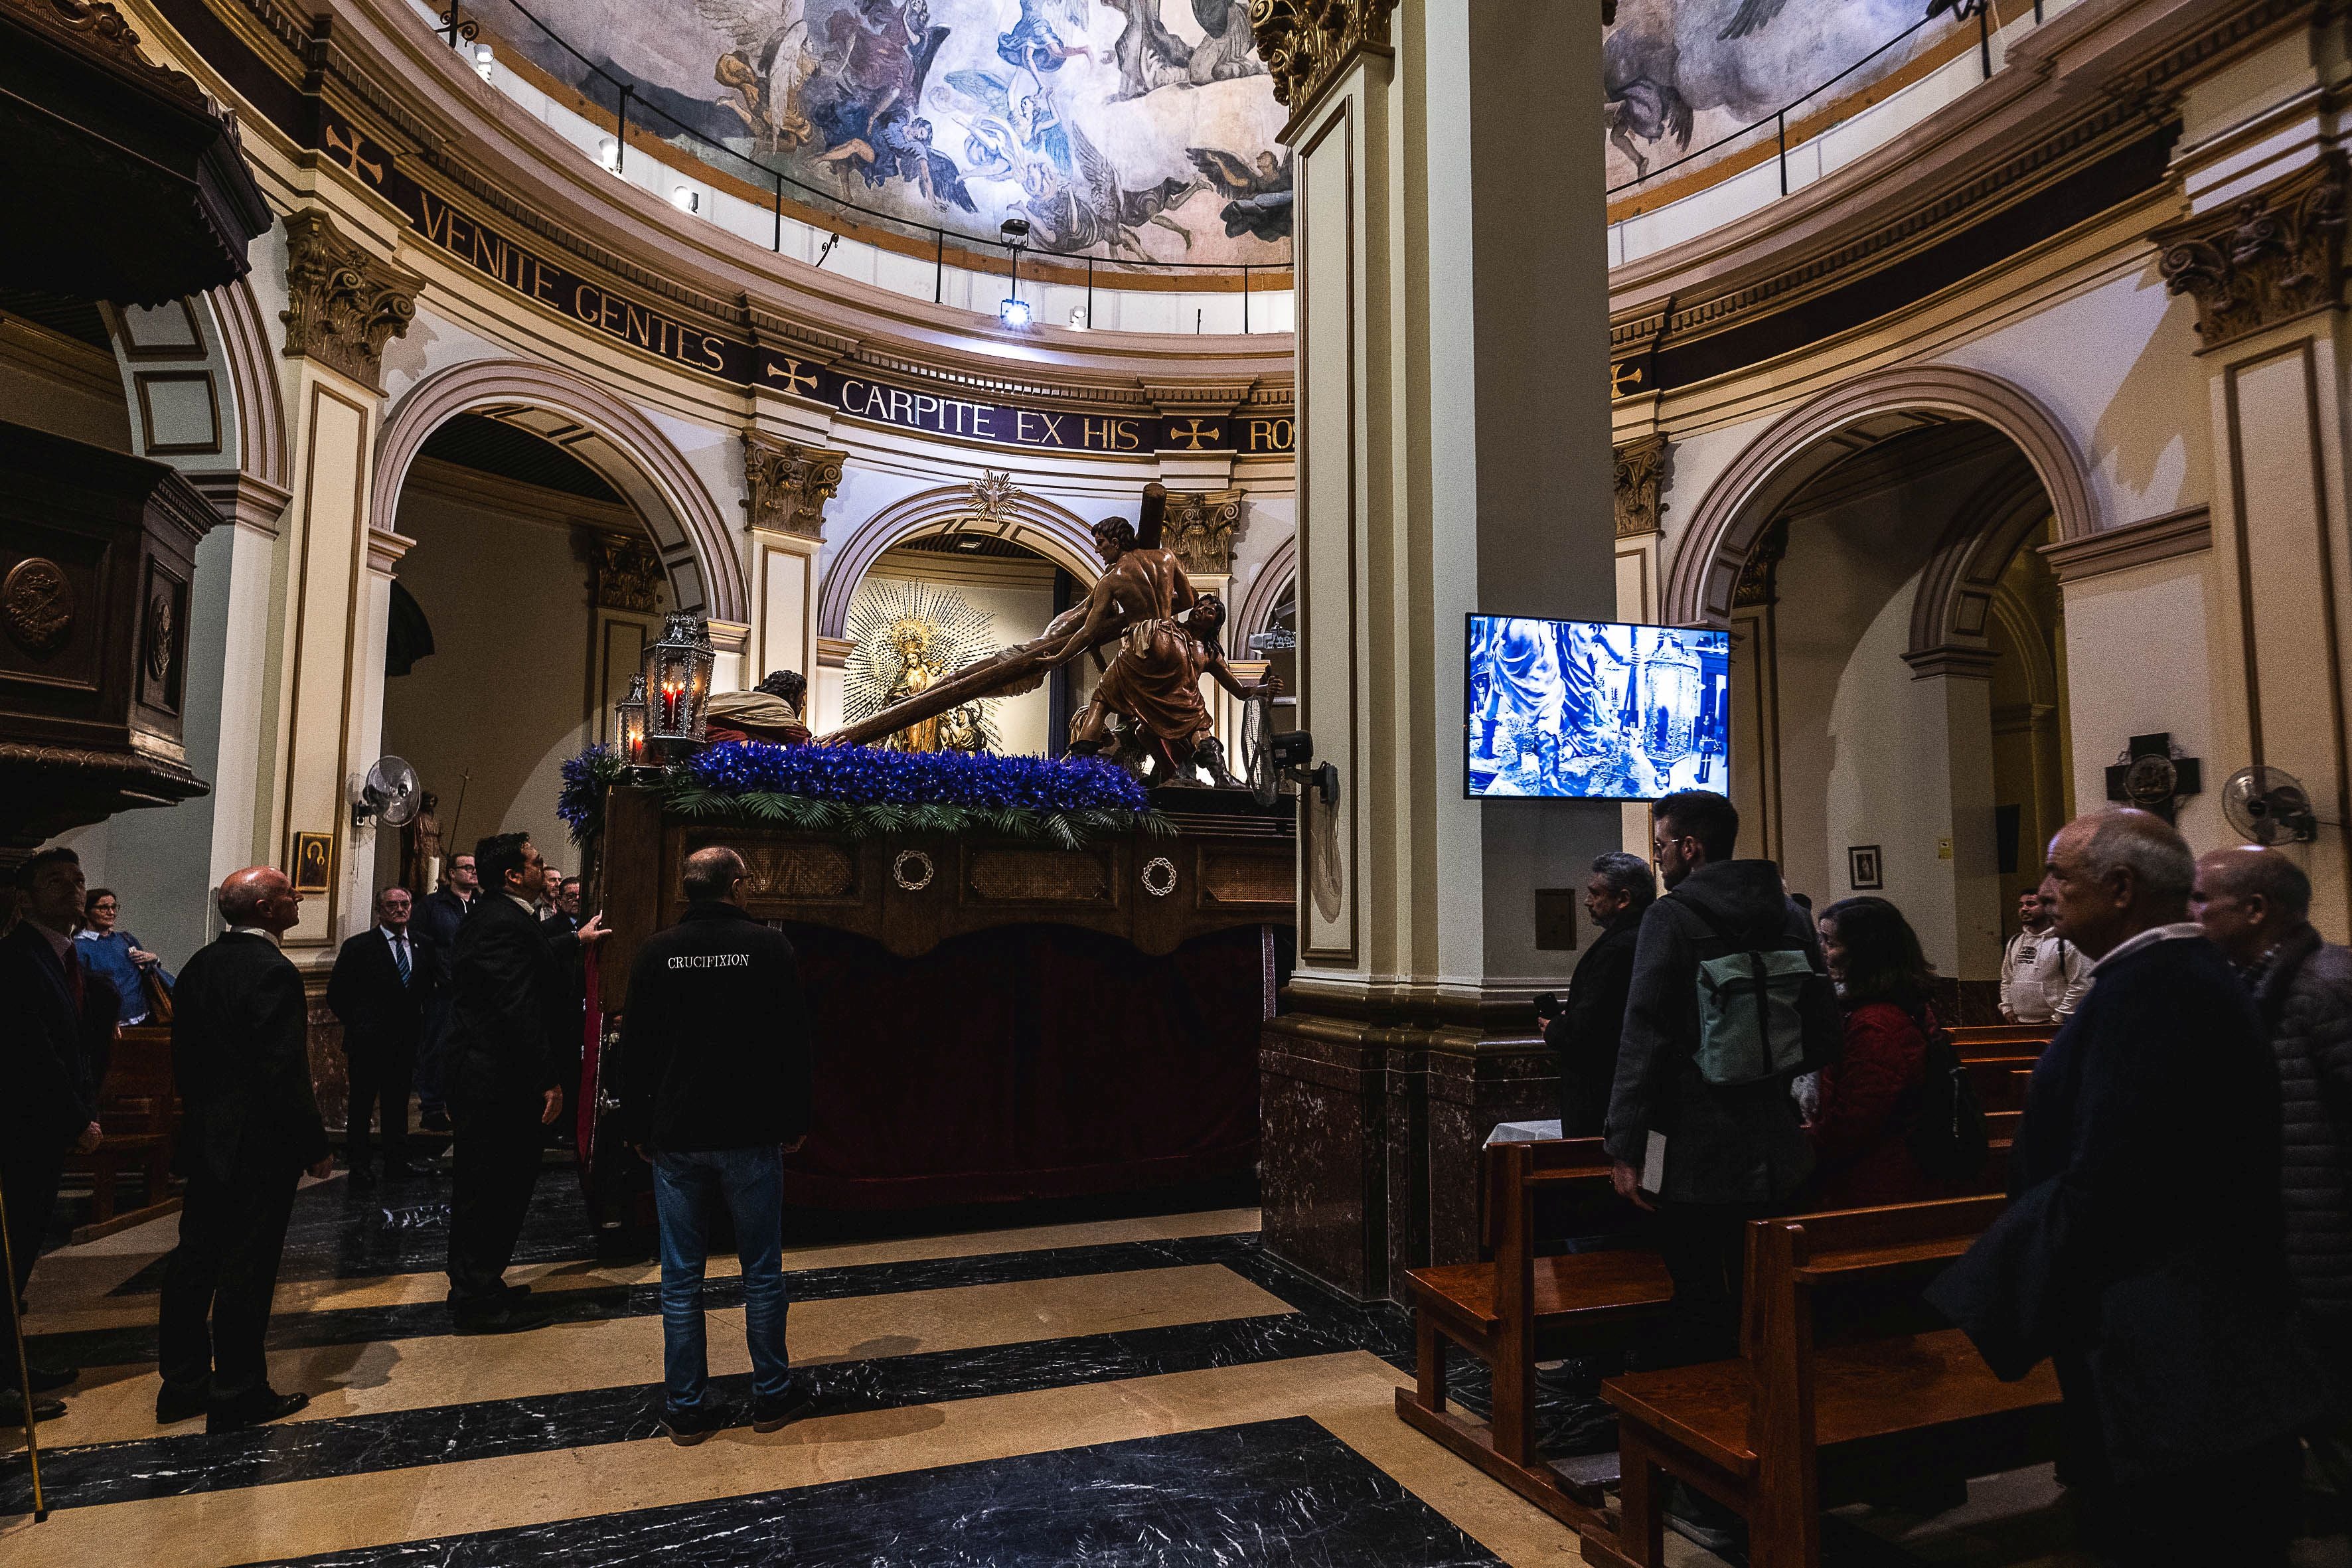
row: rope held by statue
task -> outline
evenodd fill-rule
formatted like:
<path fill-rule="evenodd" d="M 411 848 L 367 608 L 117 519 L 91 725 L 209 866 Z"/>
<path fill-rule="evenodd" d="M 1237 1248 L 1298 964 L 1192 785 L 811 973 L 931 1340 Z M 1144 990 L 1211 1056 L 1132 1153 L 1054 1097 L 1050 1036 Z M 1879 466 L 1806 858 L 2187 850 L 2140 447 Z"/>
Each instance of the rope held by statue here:
<path fill-rule="evenodd" d="M 1034 689 L 1058 667 L 1118 640 L 1139 621 L 1189 607 L 1194 598 L 1190 585 L 1170 558 L 1164 569 L 1174 571 L 1176 598 L 1171 606 L 1157 604 L 1142 581 L 1129 582 L 1120 566 L 1131 555 L 1159 563 L 1167 491 L 1155 480 L 1146 486 L 1130 546 L 1108 521 L 1096 529 L 1098 546 L 1104 550 L 1106 570 L 1084 602 L 1056 617 L 1037 638 L 1006 649 L 942 679 L 877 713 L 820 738 L 816 744 L 865 745 L 979 699 L 1013 695 Z"/>

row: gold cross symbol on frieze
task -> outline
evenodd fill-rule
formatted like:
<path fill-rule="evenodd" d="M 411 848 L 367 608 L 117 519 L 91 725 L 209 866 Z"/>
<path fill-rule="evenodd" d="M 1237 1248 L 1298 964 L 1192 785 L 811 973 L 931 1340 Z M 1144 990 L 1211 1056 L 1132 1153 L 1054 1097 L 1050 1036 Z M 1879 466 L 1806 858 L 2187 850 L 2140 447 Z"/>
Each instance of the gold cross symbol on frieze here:
<path fill-rule="evenodd" d="M 783 380 L 787 384 L 787 390 L 795 394 L 814 396 L 818 384 L 818 376 L 812 371 L 804 371 L 800 361 L 791 358 L 782 358 L 781 364 L 772 363 L 767 366 L 767 375 Z"/>
<path fill-rule="evenodd" d="M 1629 389 L 1641 386 L 1643 382 L 1643 366 L 1638 360 L 1612 363 L 1611 370 L 1611 394 L 1612 397 L 1624 395 Z"/>
<path fill-rule="evenodd" d="M 1213 424 L 1204 428 L 1202 419 L 1195 417 L 1189 420 L 1187 429 L 1171 429 L 1171 440 L 1179 439 L 1187 441 L 1186 449 L 1196 451 L 1204 449 L 1203 440 L 1215 441 L 1221 438 L 1222 426 Z"/>
<path fill-rule="evenodd" d="M 350 169 L 380 186 L 383 180 L 383 168 L 378 161 L 362 156 L 360 138 L 354 133 L 346 132 L 331 121 L 323 124 L 324 140 L 331 154 L 341 154 Z"/>

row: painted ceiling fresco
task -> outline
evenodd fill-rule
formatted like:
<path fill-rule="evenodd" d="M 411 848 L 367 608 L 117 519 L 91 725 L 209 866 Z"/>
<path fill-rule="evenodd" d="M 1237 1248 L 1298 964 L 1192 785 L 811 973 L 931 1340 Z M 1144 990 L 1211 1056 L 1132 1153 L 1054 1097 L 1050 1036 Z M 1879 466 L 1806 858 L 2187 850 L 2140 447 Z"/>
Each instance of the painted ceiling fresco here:
<path fill-rule="evenodd" d="M 1627 187 L 1643 175 L 1669 180 L 1695 173 L 1707 163 L 1773 144 L 1770 123 L 1706 154 L 1702 151 L 1821 88 L 1922 22 L 1923 0 L 1620 0 L 1616 22 L 1607 30 L 1603 63 L 1608 114 L 1608 182 L 1615 199 L 1636 194 Z M 1866 89 L 1945 38 L 1955 23 L 1943 18 L 1925 26 L 1804 104 L 1792 121 Z"/>
<path fill-rule="evenodd" d="M 1034 248 L 1061 255 L 1226 264 L 1286 262 L 1292 222 L 1290 163 L 1275 139 L 1286 118 L 1253 44 L 1246 0 L 527 0 L 531 14 L 583 57 L 634 83 L 639 99 L 728 149 L 824 194 L 897 218 L 996 242 L 1003 219 L 1026 218 Z M 612 89 L 588 87 L 580 63 L 520 16 L 494 25 L 541 66 L 610 103 Z"/>

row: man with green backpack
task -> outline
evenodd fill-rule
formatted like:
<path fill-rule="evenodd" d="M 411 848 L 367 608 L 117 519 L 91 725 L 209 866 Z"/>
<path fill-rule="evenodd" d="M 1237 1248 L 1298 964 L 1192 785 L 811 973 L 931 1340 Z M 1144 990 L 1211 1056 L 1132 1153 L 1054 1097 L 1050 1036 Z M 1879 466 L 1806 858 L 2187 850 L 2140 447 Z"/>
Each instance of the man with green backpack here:
<path fill-rule="evenodd" d="M 1668 891 L 1643 914 L 1605 1135 L 1622 1194 L 1656 1212 L 1661 1250 L 1677 1289 L 1657 1365 L 1727 1358 L 1736 1352 L 1743 1226 L 1786 1205 L 1811 1173 L 1813 1159 L 1790 1090 L 1792 1079 L 1835 1060 L 1842 1043 L 1842 1023 L 1811 918 L 1788 895 L 1773 861 L 1734 858 L 1739 816 L 1727 798 L 1708 791 L 1686 791 L 1660 799 L 1653 808 L 1654 855 Z"/>

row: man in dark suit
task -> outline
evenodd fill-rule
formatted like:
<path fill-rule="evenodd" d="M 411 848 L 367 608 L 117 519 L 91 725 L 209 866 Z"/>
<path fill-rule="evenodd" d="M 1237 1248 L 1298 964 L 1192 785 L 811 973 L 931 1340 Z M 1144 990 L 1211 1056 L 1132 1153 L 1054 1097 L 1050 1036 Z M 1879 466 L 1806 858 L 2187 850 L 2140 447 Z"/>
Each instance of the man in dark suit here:
<path fill-rule="evenodd" d="M 21 866 L 16 879 L 23 917 L 0 944 L 0 1001 L 9 1011 L 9 1025 L 0 1031 L 0 1195 L 5 1198 L 13 1272 L 0 1312 L 0 1331 L 11 1325 L 50 1223 L 67 1156 L 94 1151 L 102 1138 L 82 1031 L 85 976 L 68 935 L 82 905 L 83 874 L 73 850 L 56 848 L 39 852 Z M 0 1427 L 21 1425 L 24 1403 L 9 1334 L 0 1333 Z M 30 1368 L 31 1389 L 37 1396 L 65 1386 L 78 1375 L 72 1368 Z M 55 1399 L 36 1398 L 34 1418 L 46 1421 L 64 1413 L 65 1405 Z"/>
<path fill-rule="evenodd" d="M 343 1045 L 347 1059 L 347 1160 L 354 1190 L 372 1184 L 370 1123 L 380 1101 L 386 1177 L 396 1178 L 421 1173 L 407 1162 L 408 1111 L 425 1005 L 431 993 L 436 955 L 431 943 L 411 932 L 412 895 L 396 885 L 379 895 L 377 925 L 345 941 L 331 974 L 326 1001 L 343 1026 Z"/>
<path fill-rule="evenodd" d="M 2055 906 L 2055 931 L 2094 962 L 2095 984 L 2036 1065 L 2016 1151 L 2017 1200 L 1927 1295 L 1969 1334 L 1996 1374 L 2012 1380 L 2052 1359 L 2064 1395 L 2063 1468 L 2095 1548 L 2129 1565 L 2282 1565 L 2298 1509 L 2299 1433 L 2321 1413 L 2321 1383 L 2296 1340 L 2283 1211 L 2279 1077 L 2252 1001 L 2221 952 L 2186 916 L 2195 863 L 2173 826 L 2147 813 L 2112 809 L 2070 822 L 2051 843 L 2042 898 Z"/>
<path fill-rule="evenodd" d="M 297 922 L 301 898 L 283 873 L 266 865 L 235 872 L 220 885 L 216 904 L 228 931 L 188 961 L 174 994 L 173 1070 L 184 1110 L 175 1162 L 187 1182 L 176 1248 L 169 1259 L 160 1301 L 158 1421 L 170 1423 L 205 1414 L 208 1433 L 241 1429 L 293 1414 L 307 1405 L 307 1394 L 277 1393 L 268 1384 L 264 1343 L 282 1246 L 299 1175 L 330 1175 L 333 1161 L 314 1095 L 307 1047 L 308 1010 L 300 973 L 278 948 L 282 933 Z"/>
<path fill-rule="evenodd" d="M 1556 1054 L 1560 1074 L 1559 1097 L 1564 1138 L 1599 1136 L 1602 1131 L 1614 1082 L 1620 1042 L 1631 988 L 1634 955 L 1643 915 L 1657 895 L 1654 872 L 1639 856 L 1615 850 L 1594 859 L 1583 902 L 1597 933 L 1577 963 L 1564 1007 L 1539 1012 L 1547 1041 Z"/>
<path fill-rule="evenodd" d="M 574 1005 L 564 1039 L 557 1050 L 556 1064 L 560 1080 L 568 1097 L 580 1095 L 586 1003 L 584 949 L 572 945 L 564 980 Z M 581 895 L 580 879 L 575 876 L 561 876 L 551 868 L 547 872 L 546 908 L 541 923 L 551 944 L 582 929 L 579 912 Z M 575 1119 L 565 1114 L 550 1130 L 551 1143 L 567 1148 L 576 1145 Z"/>
<path fill-rule="evenodd" d="M 598 918 L 551 942 L 532 907 L 543 892 L 545 864 L 526 834 L 514 833 L 483 839 L 475 855 L 487 892 L 461 926 L 452 965 L 448 1056 L 450 1111 L 456 1145 L 448 1262 L 450 1304 L 459 1332 L 499 1332 L 540 1326 L 550 1315 L 522 1304 L 522 1292 L 502 1279 L 529 1206 L 540 1163 L 544 1128 L 561 1114 L 565 1098 L 558 1083 L 558 1049 L 567 1029 L 576 1026 L 578 1004 L 566 982 L 572 953 L 607 935 Z"/>
<path fill-rule="evenodd" d="M 415 1074 L 420 1105 L 420 1125 L 429 1131 L 446 1132 L 450 1130 L 446 1113 L 448 1010 L 452 965 L 459 926 L 479 899 L 478 868 L 474 854 L 461 853 L 451 856 L 440 888 L 417 902 L 413 918 L 418 934 L 433 946 L 435 963 L 424 1009 Z"/>

